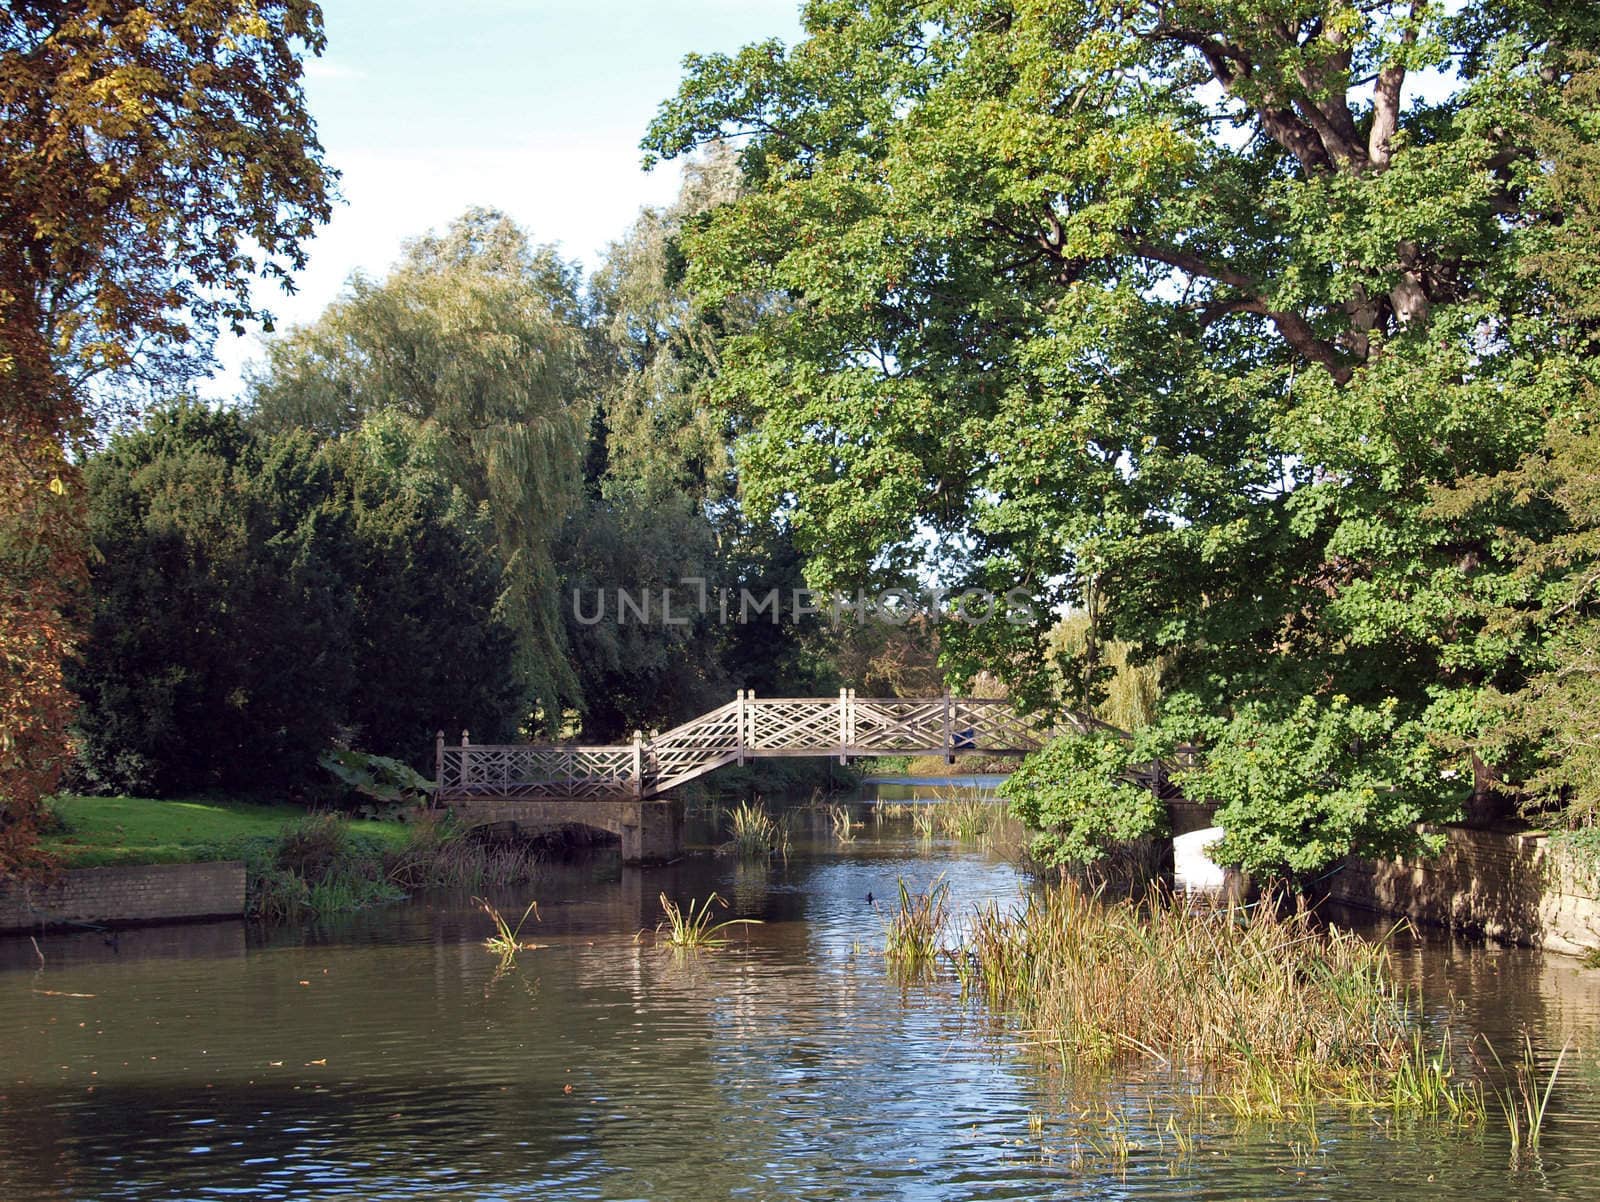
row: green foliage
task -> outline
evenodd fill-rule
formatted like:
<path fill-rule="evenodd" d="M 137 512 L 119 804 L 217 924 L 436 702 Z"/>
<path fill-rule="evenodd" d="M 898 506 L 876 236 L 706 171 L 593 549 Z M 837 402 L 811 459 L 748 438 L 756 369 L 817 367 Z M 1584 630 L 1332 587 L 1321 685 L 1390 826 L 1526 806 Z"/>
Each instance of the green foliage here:
<path fill-rule="evenodd" d="M 1511 470 L 1467 479 L 1452 488 L 1435 490 L 1434 512 L 1453 522 L 1492 525 L 1514 566 L 1495 593 L 1479 595 L 1476 606 L 1487 636 L 1518 646 L 1528 673 L 1482 693 L 1467 720 L 1504 782 L 1521 790 L 1527 811 L 1543 811 L 1573 825 L 1592 823 L 1600 812 L 1600 431 L 1585 422 L 1552 421 L 1539 445 Z M 1528 532 L 1537 519 L 1539 535 Z"/>
<path fill-rule="evenodd" d="M 426 799 L 434 787 L 434 783 L 400 760 L 349 749 L 335 748 L 325 751 L 318 759 L 319 765 L 353 791 L 391 807 L 414 806 Z"/>
<path fill-rule="evenodd" d="M 706 158 L 686 164 L 684 182 L 677 201 L 666 209 L 646 209 L 622 238 L 612 244 L 589 285 L 597 310 L 597 327 L 607 362 L 600 406 L 604 441 L 602 458 L 605 478 L 631 485 L 650 497 L 676 494 L 703 500 L 726 501 L 734 489 L 727 415 L 706 402 L 718 361 L 717 343 L 729 330 L 748 326 L 756 305 L 737 297 L 708 312 L 683 289 L 680 238 L 705 213 L 738 195 L 738 172 L 730 151 L 716 146 Z"/>
<path fill-rule="evenodd" d="M 727 700 L 736 686 L 720 665 L 721 638 L 715 589 L 723 573 L 714 531 L 700 506 L 680 492 L 648 495 L 642 485 L 610 480 L 572 515 L 555 550 L 562 578 L 566 642 L 582 692 L 583 731 L 592 740 L 625 740 L 633 729 L 665 728 Z M 618 591 L 650 611 L 644 621 L 633 611 L 621 614 Z M 662 594 L 671 592 L 671 615 L 662 612 Z"/>
<path fill-rule="evenodd" d="M 1414 853 L 1433 845 L 1416 827 L 1419 823 L 1457 818 L 1465 788 L 1441 780 L 1439 758 L 1420 723 L 1401 720 L 1396 703 L 1364 708 L 1338 696 L 1327 702 L 1306 696 L 1289 716 L 1277 719 L 1262 707 L 1246 707 L 1221 727 L 1215 743 L 1207 748 L 1202 767 L 1179 772 L 1175 780 L 1191 799 L 1218 804 L 1216 820 L 1226 833 L 1212 856 L 1264 878 L 1301 878 L 1338 865 L 1347 852 L 1368 856 Z"/>
<path fill-rule="evenodd" d="M 1160 712 L 1162 661 L 1147 664 L 1134 662 L 1134 646 L 1116 639 L 1105 643 L 1097 638 L 1094 624 L 1087 613 L 1075 613 L 1059 621 L 1051 632 L 1049 644 L 1056 664 L 1079 666 L 1083 674 L 1074 680 L 1063 680 L 1062 694 L 1069 703 L 1089 702 L 1097 718 L 1121 730 L 1134 731 L 1155 722 Z"/>
<path fill-rule="evenodd" d="M 384 843 L 352 832 L 349 823 L 337 814 L 310 814 L 284 828 L 275 842 L 266 847 L 246 846 L 245 855 L 247 874 L 247 912 L 257 918 L 282 921 L 309 916 L 319 918 L 403 898 L 404 894 L 384 873 Z"/>
<path fill-rule="evenodd" d="M 1083 867 L 1101 860 L 1118 845 L 1166 832 L 1166 807 L 1153 790 L 1128 778 L 1130 771 L 1149 755 L 1144 743 L 1134 744 L 1102 730 L 1059 737 L 1028 757 L 1000 787 L 1000 793 L 1009 802 L 1011 813 L 1037 832 L 1030 851 L 1042 864 Z"/>
<path fill-rule="evenodd" d="M 486 516 L 503 573 L 495 617 L 516 631 L 515 675 L 525 691 L 523 709 L 552 730 L 578 691 L 566 650 L 552 546 L 576 499 L 584 433 L 589 424 L 590 353 L 576 271 L 547 247 L 535 248 L 507 216 L 473 208 L 443 234 L 410 241 L 400 264 L 382 281 L 352 276 L 345 295 L 313 323 L 270 343 L 266 374 L 252 387 L 253 422 L 268 431 L 311 430 L 323 438 L 351 434 L 370 419 L 410 421 L 433 457 L 439 476 Z"/>
<path fill-rule="evenodd" d="M 82 700 L 80 776 L 95 788 L 180 793 L 215 787 L 245 790 L 310 782 L 318 755 L 337 741 L 357 741 L 374 752 L 423 764 L 440 726 L 515 729 L 517 696 L 509 662 L 512 632 L 494 617 L 499 573 L 472 520 L 445 484 L 421 471 L 399 432 L 364 431 L 319 449 L 304 432 L 269 438 L 253 436 L 235 415 L 182 403 L 155 411 L 142 428 L 116 437 L 86 468 L 95 550 L 89 636 L 70 679 Z"/>
<path fill-rule="evenodd" d="M 1550 419 L 1588 414 L 1599 373 L 1590 336 L 1560 298 L 1584 291 L 1593 239 L 1560 231 L 1593 208 L 1587 176 L 1600 129 L 1584 68 L 1600 39 L 1594 6 L 1277 3 L 1027 3 L 1005 7 L 812 0 L 802 43 L 697 57 L 645 138 L 649 155 L 667 157 L 737 134 L 746 189 L 684 233 L 688 290 L 705 309 L 738 295 L 781 297 L 722 343 L 714 394 L 734 417 L 744 502 L 785 516 L 813 583 L 848 587 L 871 571 L 929 561 L 950 585 L 1032 586 L 1041 603 L 1035 626 L 949 627 L 940 654 L 954 678 L 995 667 L 1025 704 L 1050 705 L 1063 675 L 1103 703 L 1097 645 L 1125 644 L 1133 663 L 1162 663 L 1164 698 L 1243 722 L 1233 747 L 1266 737 L 1294 763 L 1313 763 L 1307 730 L 1337 733 L 1298 704 L 1376 716 L 1389 745 L 1451 739 L 1462 772 L 1470 750 L 1492 751 L 1494 698 L 1519 690 L 1543 654 L 1539 637 L 1495 621 L 1497 605 L 1526 605 L 1522 547 L 1548 545 L 1567 525 L 1549 504 L 1443 513 L 1434 492 L 1511 470 L 1538 449 Z M 1364 775 L 1279 780 L 1289 797 L 1328 792 L 1302 831 L 1324 863 L 1341 836 L 1382 845 L 1407 814 L 1447 811 L 1452 789 L 1432 779 L 1384 821 L 1354 815 Z M 1253 819 L 1229 844 L 1240 861 L 1289 864 L 1287 825 Z M 1096 613 L 1096 638 L 1052 651 L 1047 615 L 1063 602 Z M 1408 79 L 1436 69 L 1440 89 L 1406 96 Z"/>

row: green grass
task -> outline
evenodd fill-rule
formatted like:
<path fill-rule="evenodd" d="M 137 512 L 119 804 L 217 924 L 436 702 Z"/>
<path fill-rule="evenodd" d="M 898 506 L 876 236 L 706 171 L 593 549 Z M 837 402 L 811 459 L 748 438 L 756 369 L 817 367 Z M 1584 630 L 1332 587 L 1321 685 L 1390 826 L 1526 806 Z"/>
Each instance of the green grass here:
<path fill-rule="evenodd" d="M 306 817 L 305 808 L 291 804 L 261 804 L 236 801 L 164 800 L 146 798 L 62 796 L 50 803 L 64 827 L 41 840 L 48 850 L 60 856 L 66 867 L 175 863 L 240 858 L 246 840 L 278 838 L 286 826 Z M 349 831 L 397 848 L 405 845 L 409 828 L 401 824 L 366 820 L 350 821 Z"/>

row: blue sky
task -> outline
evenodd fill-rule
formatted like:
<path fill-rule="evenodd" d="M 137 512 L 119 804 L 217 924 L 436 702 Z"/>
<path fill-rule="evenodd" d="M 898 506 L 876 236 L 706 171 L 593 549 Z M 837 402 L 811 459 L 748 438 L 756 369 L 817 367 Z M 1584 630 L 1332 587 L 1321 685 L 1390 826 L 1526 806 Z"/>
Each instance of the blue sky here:
<path fill-rule="evenodd" d="M 284 324 L 313 320 L 356 268 L 379 274 L 396 259 L 402 239 L 443 225 L 472 203 L 506 210 L 539 241 L 558 243 L 566 255 L 592 266 L 643 205 L 666 203 L 676 192 L 678 168 L 670 163 L 647 175 L 639 169 L 638 141 L 660 102 L 674 93 L 687 52 L 731 51 L 771 35 L 790 43 L 798 38 L 798 0 L 463 0 L 448 5 L 407 0 L 323 0 L 329 47 L 321 59 L 307 62 L 307 97 L 330 162 L 342 171 L 345 202 L 315 241 L 292 298 L 264 288 L 259 294 Z M 253 337 L 222 340 L 217 351 L 223 368 L 203 391 L 221 398 L 236 395 L 242 363 L 260 353 Z"/>

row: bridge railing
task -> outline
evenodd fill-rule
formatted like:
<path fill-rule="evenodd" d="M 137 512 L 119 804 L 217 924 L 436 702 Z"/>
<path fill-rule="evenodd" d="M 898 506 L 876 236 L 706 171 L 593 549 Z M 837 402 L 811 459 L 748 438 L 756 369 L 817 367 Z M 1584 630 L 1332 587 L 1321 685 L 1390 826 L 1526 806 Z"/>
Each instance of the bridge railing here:
<path fill-rule="evenodd" d="M 759 699 L 744 689 L 729 703 L 649 739 L 636 731 L 629 745 L 473 745 L 464 731 L 460 747 L 446 745 L 441 731 L 436 747 L 440 799 L 483 796 L 517 799 L 608 799 L 653 796 L 725 764 L 755 758 L 838 755 L 842 764 L 850 757 L 914 753 L 960 753 L 1023 754 L 1041 747 L 1054 731 L 1048 723 L 1016 713 L 1005 699 L 935 698 L 860 698 L 847 688 L 834 697 Z"/>
<path fill-rule="evenodd" d="M 447 746 L 439 739 L 436 749 L 438 791 L 441 799 L 480 796 L 513 799 L 610 799 L 639 795 L 643 778 L 635 746 L 597 746 L 473 745 L 464 732 L 461 746 Z"/>

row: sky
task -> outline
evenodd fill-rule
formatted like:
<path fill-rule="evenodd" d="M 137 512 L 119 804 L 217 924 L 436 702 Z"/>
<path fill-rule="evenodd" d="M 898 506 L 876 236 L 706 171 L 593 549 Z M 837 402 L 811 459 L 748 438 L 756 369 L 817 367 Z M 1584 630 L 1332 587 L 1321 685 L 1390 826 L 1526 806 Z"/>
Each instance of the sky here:
<path fill-rule="evenodd" d="M 638 143 L 660 103 L 675 93 L 687 53 L 729 52 L 767 37 L 798 41 L 798 0 L 457 0 L 449 5 L 402 0 L 322 0 L 329 44 L 322 58 L 306 61 L 306 97 L 329 162 L 342 173 L 343 202 L 312 244 L 292 297 L 263 284 L 256 295 L 277 316 L 279 328 L 316 319 L 354 269 L 380 275 L 397 259 L 404 239 L 445 225 L 472 204 L 503 209 L 538 241 L 558 244 L 565 256 L 592 268 L 643 206 L 665 204 L 677 193 L 678 169 L 672 162 L 643 173 Z M 238 395 L 243 364 L 260 355 L 258 336 L 218 340 L 219 371 L 201 392 L 224 400 Z"/>

